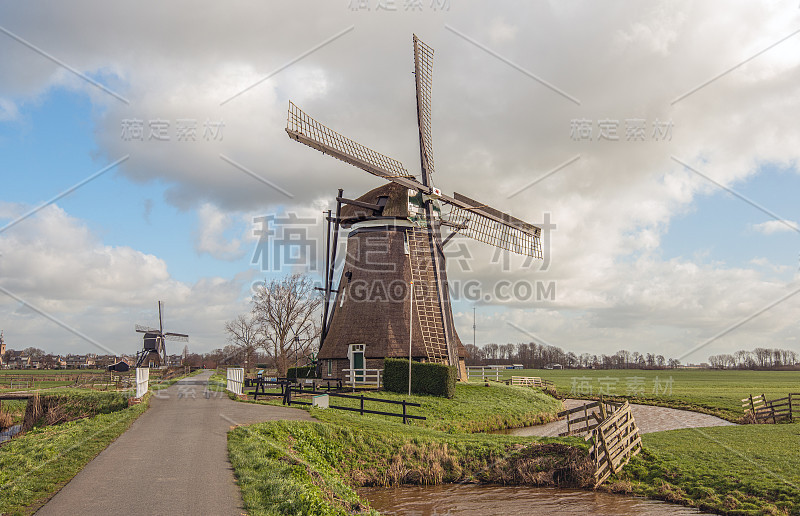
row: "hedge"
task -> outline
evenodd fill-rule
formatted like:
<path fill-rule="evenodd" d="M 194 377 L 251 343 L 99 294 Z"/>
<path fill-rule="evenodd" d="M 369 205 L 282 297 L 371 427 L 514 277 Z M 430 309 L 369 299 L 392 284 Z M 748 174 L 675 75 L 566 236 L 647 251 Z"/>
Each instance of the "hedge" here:
<path fill-rule="evenodd" d="M 306 378 L 316 378 L 316 366 L 304 366 L 302 367 L 292 367 L 288 368 L 287 373 L 287 379 Z"/>
<path fill-rule="evenodd" d="M 449 398 L 454 398 L 457 374 L 456 367 L 443 364 L 412 362 L 411 381 L 411 387 L 412 393 L 421 394 L 427 394 Z M 388 358 L 384 360 L 383 385 L 384 390 L 403 393 L 408 393 L 408 381 L 409 361 L 405 359 L 394 359 Z"/>

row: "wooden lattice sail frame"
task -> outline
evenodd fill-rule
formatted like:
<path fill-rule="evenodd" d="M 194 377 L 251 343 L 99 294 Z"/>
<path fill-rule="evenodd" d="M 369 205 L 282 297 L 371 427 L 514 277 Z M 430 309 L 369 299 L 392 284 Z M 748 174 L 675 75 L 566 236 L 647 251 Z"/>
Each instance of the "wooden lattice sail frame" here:
<path fill-rule="evenodd" d="M 290 102 L 286 131 L 291 138 L 377 176 L 419 193 L 424 199 L 425 222 L 415 220 L 417 227 L 407 232 L 412 264 L 411 270 L 417 290 L 416 281 L 432 287 L 420 291 L 421 319 L 425 349 L 428 360 L 457 365 L 458 355 L 454 348 L 447 328 L 452 328 L 452 314 L 446 294 L 445 269 L 441 252 L 442 243 L 441 229 L 443 225 L 465 236 L 518 254 L 542 259 L 541 232 L 540 228 L 458 193 L 448 196 L 432 185 L 431 177 L 434 172 L 431 121 L 432 78 L 433 72 L 433 49 L 413 35 L 417 116 L 419 135 L 421 180 L 410 174 L 401 162 L 358 143 L 327 127 Z M 440 219 L 432 205 L 437 201 L 450 207 L 450 212 Z"/>

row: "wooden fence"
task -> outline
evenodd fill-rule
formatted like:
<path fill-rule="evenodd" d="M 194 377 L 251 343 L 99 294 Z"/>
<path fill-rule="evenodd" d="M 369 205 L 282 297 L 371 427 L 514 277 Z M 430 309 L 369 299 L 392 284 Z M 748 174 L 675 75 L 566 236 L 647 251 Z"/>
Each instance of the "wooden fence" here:
<path fill-rule="evenodd" d="M 342 372 L 345 373 L 345 382 L 355 388 L 357 386 L 373 386 L 379 388 L 382 386 L 382 369 L 371 369 L 362 368 L 358 369 L 343 369 Z"/>
<path fill-rule="evenodd" d="M 500 375 L 501 369 L 483 366 L 467 366 L 467 371 L 468 381 L 475 380 L 479 380 L 483 381 L 488 380 L 500 381 Z"/>
<path fill-rule="evenodd" d="M 746 415 L 751 413 L 756 423 L 777 423 L 780 421 L 792 421 L 795 416 L 800 414 L 800 393 L 790 393 L 785 397 L 772 400 L 768 400 L 764 394 L 752 396 L 741 400 L 743 409 Z"/>
<path fill-rule="evenodd" d="M 560 412 L 559 416 L 567 416 L 567 432 L 561 433 L 561 436 L 584 434 L 586 440 L 590 442 L 590 459 L 594 466 L 595 488 L 605 481 L 611 474 L 619 472 L 630 459 L 641 451 L 641 438 L 628 401 L 621 404 L 605 402 L 601 400 L 588 403 L 582 406 Z"/>
<path fill-rule="evenodd" d="M 283 404 L 290 406 L 293 404 L 312 405 L 312 402 L 300 401 L 293 399 L 292 394 L 295 393 L 300 394 L 323 395 L 327 395 L 334 398 L 346 398 L 359 400 L 360 404 L 359 408 L 351 407 L 328 405 L 328 408 L 348 411 L 357 412 L 361 415 L 368 414 L 375 414 L 388 416 L 401 417 L 404 424 L 413 419 L 426 420 L 427 417 L 408 414 L 408 407 L 421 407 L 419 403 L 408 402 L 404 400 L 400 401 L 366 397 L 363 394 L 359 395 L 345 394 L 332 392 L 314 391 L 305 390 L 291 386 L 287 386 L 284 395 Z M 375 410 L 365 409 L 365 402 L 398 405 L 402 405 L 402 413 L 395 413 Z"/>
<path fill-rule="evenodd" d="M 510 385 L 529 386 L 544 388 L 554 388 L 554 384 L 552 381 L 540 378 L 541 377 L 534 377 L 512 376 L 510 381 Z"/>
<path fill-rule="evenodd" d="M 622 406 L 617 403 L 598 401 L 594 401 L 581 406 L 566 410 L 558 413 L 558 417 L 567 417 L 567 431 L 560 434 L 560 436 L 567 436 L 579 434 L 589 434 L 604 420 L 613 412 Z"/>
<path fill-rule="evenodd" d="M 641 438 L 628 402 L 627 401 L 592 430 L 591 437 L 590 457 L 594 464 L 595 470 L 595 488 L 603 482 L 612 474 L 618 472 L 628 463 L 630 459 L 641 451 Z"/>
<path fill-rule="evenodd" d="M 107 373 L 101 373 L 57 374 L 10 374 L 0 373 L 0 388 L 34 388 L 37 384 L 46 383 L 62 383 L 75 385 L 79 385 L 93 383 L 104 380 L 108 377 Z"/>

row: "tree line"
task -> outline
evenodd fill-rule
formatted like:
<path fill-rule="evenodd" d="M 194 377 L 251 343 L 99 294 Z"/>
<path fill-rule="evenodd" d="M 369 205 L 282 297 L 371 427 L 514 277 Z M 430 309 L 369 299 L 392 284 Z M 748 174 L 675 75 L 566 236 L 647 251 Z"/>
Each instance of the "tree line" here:
<path fill-rule="evenodd" d="M 759 348 L 752 349 L 752 351 L 740 350 L 732 354 L 723 354 L 713 355 L 708 358 L 710 367 L 717 369 L 776 369 L 793 368 L 797 366 L 798 355 L 795 351 L 784 349 Z"/>
<path fill-rule="evenodd" d="M 674 368 L 680 366 L 680 361 L 673 358 L 668 359 L 659 354 L 632 352 L 621 350 L 613 354 L 598 354 L 566 352 L 560 347 L 530 342 L 528 343 L 506 344 L 491 343 L 481 346 L 470 344 L 465 345 L 468 356 L 466 360 L 467 365 L 514 364 L 521 364 L 524 368 L 539 369 L 550 367 L 603 369 L 653 369 Z"/>

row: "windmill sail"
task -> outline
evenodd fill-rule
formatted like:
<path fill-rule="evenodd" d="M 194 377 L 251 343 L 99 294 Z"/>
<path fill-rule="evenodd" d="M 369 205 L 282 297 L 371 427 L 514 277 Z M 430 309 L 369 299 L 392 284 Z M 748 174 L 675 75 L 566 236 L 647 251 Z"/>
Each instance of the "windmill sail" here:
<path fill-rule="evenodd" d="M 448 222 L 461 228 L 460 233 L 482 242 L 523 255 L 530 256 L 536 258 L 542 258 L 542 250 L 540 238 L 541 229 L 535 226 L 455 192 L 453 200 L 457 202 L 449 202 L 452 206 Z"/>
<path fill-rule="evenodd" d="M 417 112 L 420 141 L 420 149 L 423 184 L 431 185 L 431 177 L 434 171 L 431 123 L 431 98 L 433 63 L 433 49 L 424 43 L 415 35 L 413 36 L 414 50 Z"/>
<path fill-rule="evenodd" d="M 404 219 L 392 231 L 402 227 L 407 239 L 410 270 L 414 285 L 414 312 L 418 315 L 426 358 L 432 361 L 456 365 L 459 361 L 457 346 L 461 345 L 454 327 L 447 286 L 446 270 L 442 247 L 441 225 L 446 224 L 455 227 L 459 232 L 482 242 L 520 254 L 537 258 L 542 258 L 539 228 L 460 194 L 444 195 L 430 182 L 434 171 L 431 120 L 433 49 L 413 35 L 414 66 L 421 173 L 421 182 L 409 173 L 402 163 L 343 136 L 315 120 L 290 102 L 286 132 L 293 139 L 409 190 L 408 211 L 401 215 L 382 215 L 380 219 L 395 218 Z M 449 217 L 439 217 L 440 207 L 434 200 L 451 206 Z M 323 337 L 322 346 L 331 341 L 333 347 L 356 341 L 338 341 Z M 359 228 L 347 238 L 357 238 Z M 339 296 L 344 301 L 345 284 Z M 354 218 L 351 223 L 361 223 L 363 219 Z M 389 316 L 381 316 L 381 320 L 390 321 Z M 381 231 L 376 225 L 370 230 Z M 336 223 L 341 219 L 337 211 Z"/>
<path fill-rule="evenodd" d="M 180 334 L 176 333 L 167 332 L 163 334 L 165 340 L 188 342 L 188 335 L 184 334 Z"/>
<path fill-rule="evenodd" d="M 312 118 L 290 101 L 286 131 L 291 138 L 355 166 L 377 176 L 386 178 L 411 176 L 400 162 L 366 147 L 336 132 Z"/>

